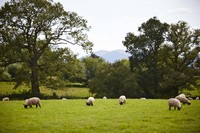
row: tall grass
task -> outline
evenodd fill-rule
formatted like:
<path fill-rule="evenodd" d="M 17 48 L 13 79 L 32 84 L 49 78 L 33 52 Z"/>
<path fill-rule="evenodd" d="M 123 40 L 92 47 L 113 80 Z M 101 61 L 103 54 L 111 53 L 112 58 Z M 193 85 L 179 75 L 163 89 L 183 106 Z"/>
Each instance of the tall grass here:
<path fill-rule="evenodd" d="M 160 133 L 178 132 L 185 133 L 196 133 L 200 132 L 200 101 L 194 100 L 190 106 L 184 105 L 180 111 L 176 110 L 168 111 L 167 100 L 150 100 L 128 99 L 126 105 L 119 106 L 118 99 L 96 99 L 94 106 L 85 106 L 86 99 L 83 100 L 41 100 L 42 108 L 35 109 L 35 107 L 26 109 L 24 109 L 22 105 L 25 101 L 18 101 L 0 102 L 0 133 L 28 133 L 26 132 L 34 133 L 49 133 L 72 132 L 93 132 L 113 132 L 117 133 L 126 132 L 142 133 L 140 132 L 149 133 L 155 132 Z"/>

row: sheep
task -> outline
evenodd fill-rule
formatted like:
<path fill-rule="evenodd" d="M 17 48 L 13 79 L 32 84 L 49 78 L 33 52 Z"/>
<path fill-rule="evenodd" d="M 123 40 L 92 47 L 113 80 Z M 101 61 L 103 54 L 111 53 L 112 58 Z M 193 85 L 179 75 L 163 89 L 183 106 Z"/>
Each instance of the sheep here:
<path fill-rule="evenodd" d="M 62 98 L 62 100 L 68 100 L 66 98 Z"/>
<path fill-rule="evenodd" d="M 193 98 L 189 97 L 188 96 L 188 100 L 193 100 Z"/>
<path fill-rule="evenodd" d="M 119 97 L 119 104 L 122 105 L 126 103 L 126 97 L 123 95 Z"/>
<path fill-rule="evenodd" d="M 1 100 L 5 101 L 9 101 L 9 97 L 5 97 Z"/>
<path fill-rule="evenodd" d="M 89 105 L 93 106 L 95 99 L 93 97 L 89 97 L 87 100 L 86 105 L 91 106 Z"/>
<path fill-rule="evenodd" d="M 190 101 L 185 97 L 179 95 L 179 96 L 174 97 L 179 100 L 181 103 L 191 105 Z"/>
<path fill-rule="evenodd" d="M 103 99 L 107 99 L 106 95 L 105 97 L 104 95 Z"/>
<path fill-rule="evenodd" d="M 185 94 L 181 93 L 183 94 L 180 94 L 177 96 L 181 96 L 186 98 Z"/>
<path fill-rule="evenodd" d="M 36 105 L 36 109 L 38 106 L 41 107 L 40 100 L 38 97 L 33 97 L 25 100 L 25 104 L 23 104 L 25 109 L 26 108 L 29 106 L 32 107 L 32 105 Z"/>
<path fill-rule="evenodd" d="M 196 100 L 199 100 L 199 97 L 196 97 Z"/>
<path fill-rule="evenodd" d="M 139 98 L 142 100 L 146 100 L 146 98 L 142 97 L 143 98 Z"/>
<path fill-rule="evenodd" d="M 173 106 L 175 111 L 177 107 L 179 111 L 181 108 L 181 104 L 179 100 L 175 98 L 170 98 L 168 101 L 169 110 L 171 110 L 171 106 L 172 108 Z"/>

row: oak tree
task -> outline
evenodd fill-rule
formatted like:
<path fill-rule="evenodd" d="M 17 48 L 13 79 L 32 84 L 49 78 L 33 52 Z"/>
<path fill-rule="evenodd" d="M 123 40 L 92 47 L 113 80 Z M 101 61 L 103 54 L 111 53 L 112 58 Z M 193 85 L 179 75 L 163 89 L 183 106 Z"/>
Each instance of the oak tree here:
<path fill-rule="evenodd" d="M 91 28 L 87 26 L 87 21 L 74 12 L 65 11 L 63 7 L 59 2 L 55 3 L 51 0 L 12 0 L 5 3 L 5 5 L 1 7 L 0 12 L 0 46 L 1 52 L 0 59 L 0 66 L 6 66 L 12 63 L 21 62 L 25 63 L 30 69 L 31 73 L 31 90 L 34 95 L 40 93 L 39 87 L 38 66 L 38 61 L 46 49 L 50 46 L 61 44 L 67 44 L 80 45 L 83 49 L 87 50 L 91 50 L 92 44 L 88 39 L 86 32 Z"/>

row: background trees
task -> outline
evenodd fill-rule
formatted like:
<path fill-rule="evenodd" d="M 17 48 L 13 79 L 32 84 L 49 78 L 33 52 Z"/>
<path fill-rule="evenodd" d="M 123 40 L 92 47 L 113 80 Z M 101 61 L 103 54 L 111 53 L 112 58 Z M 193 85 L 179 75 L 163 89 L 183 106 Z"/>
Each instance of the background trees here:
<path fill-rule="evenodd" d="M 54 3 L 50 0 L 44 0 L 40 1 L 36 0 L 28 1 L 30 0 L 11 0 L 10 2 L 6 2 L 4 6 L 0 10 L 0 43 L 1 55 L 0 66 L 6 66 L 12 63 L 21 62 L 25 63 L 28 68 L 30 69 L 31 73 L 30 79 L 31 83 L 32 93 L 37 95 L 39 92 L 39 69 L 38 62 L 41 57 L 45 51 L 50 45 L 65 44 L 75 44 L 79 45 L 83 47 L 83 49 L 90 50 L 92 45 L 92 43 L 88 41 L 87 35 L 85 33 L 90 29 L 87 25 L 87 21 L 83 19 L 74 12 L 68 12 L 64 11 L 63 6 L 59 3 Z"/>
<path fill-rule="evenodd" d="M 136 76 L 135 74 L 130 72 L 128 60 L 121 60 L 123 61 L 118 61 L 112 64 L 109 63 L 103 64 L 96 70 L 96 76 L 92 79 L 89 82 L 89 86 L 90 90 L 92 93 L 96 93 L 98 97 L 101 97 L 106 96 L 110 98 L 114 98 L 118 97 L 123 94 L 127 96 L 128 97 L 139 97 L 143 96 L 143 91 L 138 85 L 136 81 Z"/>
<path fill-rule="evenodd" d="M 128 47 L 127 48 L 127 51 L 133 55 L 130 58 L 131 69 L 137 68 L 139 74 L 139 78 L 138 76 L 140 86 L 146 90 L 148 98 L 149 97 L 155 97 L 156 93 L 158 93 L 160 88 L 159 84 L 162 79 L 161 72 L 162 67 L 159 63 L 159 51 L 161 47 L 165 40 L 165 36 L 167 32 L 168 24 L 164 23 L 162 23 L 155 17 L 150 19 L 146 22 L 141 25 L 142 26 L 138 28 L 139 34 L 140 35 L 134 35 L 134 33 L 128 33 L 123 42 L 124 46 Z"/>
<path fill-rule="evenodd" d="M 163 55 L 163 59 L 162 61 L 165 66 L 166 71 L 163 75 L 164 79 L 161 83 L 162 89 L 169 93 L 172 92 L 176 94 L 184 88 L 190 88 L 190 84 L 195 84 L 195 83 L 198 79 L 200 75 L 199 70 L 200 69 L 194 66 L 196 60 L 199 60 L 198 54 L 200 50 L 199 40 L 200 34 L 198 33 L 200 29 L 192 30 L 190 28 L 186 22 L 181 21 L 176 24 L 171 24 L 168 31 L 167 42 L 163 47 L 161 51 Z"/>
<path fill-rule="evenodd" d="M 79 45 L 86 50 L 91 50 L 93 44 L 89 42 L 86 33 L 91 28 L 87 26 L 87 21 L 83 19 L 74 12 L 66 12 L 60 3 L 54 3 L 50 0 L 44 0 L 40 1 L 36 0 L 31 1 L 25 0 L 12 0 L 6 3 L 0 10 L 0 80 L 12 80 L 16 82 L 15 89 L 22 83 L 31 83 L 32 93 L 35 95 L 40 94 L 39 85 L 44 85 L 55 89 L 65 87 L 66 82 L 79 82 L 83 83 L 90 88 L 90 92 L 97 94 L 96 96 L 118 97 L 121 93 L 129 97 L 139 97 L 162 98 L 176 95 L 180 91 L 184 88 L 193 88 L 199 86 L 200 70 L 199 68 L 200 56 L 198 56 L 200 49 L 200 29 L 190 29 L 186 22 L 181 21 L 176 24 L 169 24 L 160 22 L 155 16 L 142 24 L 138 29 L 138 34 L 131 33 L 127 33 L 123 44 L 131 55 L 129 62 L 125 60 L 118 61 L 112 64 L 104 61 L 103 59 L 93 54 L 89 57 L 80 60 L 67 48 L 55 47 L 60 44 L 68 44 Z"/>
<path fill-rule="evenodd" d="M 138 29 L 140 35 L 134 35 L 134 33 L 128 33 L 123 42 L 124 46 L 126 46 L 128 52 L 132 54 L 129 60 L 131 69 L 134 73 L 138 73 L 138 78 L 137 78 L 139 86 L 144 89 L 145 93 L 147 97 L 167 97 L 171 95 L 177 95 L 177 93 L 185 87 L 190 84 L 194 84 L 199 77 L 199 68 L 192 67 L 195 60 L 199 60 L 198 54 L 200 46 L 199 41 L 199 29 L 193 30 L 190 29 L 186 22 L 181 21 L 176 24 L 169 25 L 165 23 L 161 23 L 156 17 L 150 19 L 146 22 L 141 25 Z"/>

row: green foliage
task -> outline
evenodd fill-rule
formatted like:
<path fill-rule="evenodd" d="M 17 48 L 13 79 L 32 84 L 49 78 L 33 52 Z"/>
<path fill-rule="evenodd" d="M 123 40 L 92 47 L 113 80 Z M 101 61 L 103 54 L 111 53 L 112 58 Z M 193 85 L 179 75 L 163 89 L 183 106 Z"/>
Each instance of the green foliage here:
<path fill-rule="evenodd" d="M 39 71 L 40 67 L 38 63 L 41 57 L 47 49 L 51 46 L 61 44 L 75 44 L 81 46 L 86 50 L 90 50 L 93 44 L 88 40 L 86 32 L 91 28 L 87 26 L 87 21 L 74 12 L 69 12 L 65 11 L 63 7 L 59 2 L 55 3 L 50 0 L 44 0 L 40 1 L 36 0 L 28 1 L 30 0 L 12 0 L 7 2 L 1 7 L 0 12 L 0 50 L 1 48 L 0 57 L 0 66 L 8 66 L 9 64 L 22 62 L 26 64 L 30 71 L 31 90 L 33 94 L 40 94 L 39 85 Z"/>
<path fill-rule="evenodd" d="M 198 59 L 198 55 L 200 46 L 199 44 L 199 40 L 196 39 L 196 37 L 200 36 L 200 33 L 198 36 L 195 32 L 199 30 L 192 31 L 189 27 L 186 22 L 181 21 L 176 24 L 174 24 L 170 25 L 169 29 L 169 33 L 167 37 L 168 42 L 170 43 L 164 45 L 163 49 L 161 51 L 163 55 L 161 57 L 165 58 L 161 61 L 165 64 L 165 68 L 167 71 L 164 75 L 164 80 L 161 84 L 161 86 L 164 85 L 162 89 L 172 88 L 172 90 L 170 90 L 175 92 L 175 94 L 182 90 L 184 88 L 189 88 L 189 84 L 195 85 L 195 82 L 199 79 L 200 73 L 200 71 L 193 66 L 195 60 Z"/>
<path fill-rule="evenodd" d="M 165 23 L 161 23 L 155 16 L 154 18 L 150 18 L 147 22 L 143 23 L 142 23 L 141 27 L 137 28 L 140 33 L 137 37 L 134 33 L 128 33 L 123 42 L 124 46 L 126 46 L 128 51 L 132 54 L 132 57 L 130 57 L 130 65 L 132 72 L 136 67 L 139 71 L 139 82 L 145 82 L 145 85 L 143 83 L 139 85 L 145 89 L 148 97 L 156 97 L 155 93 L 158 93 L 159 87 L 159 83 L 162 78 L 160 74 L 159 72 L 158 74 L 159 69 L 161 69 L 158 64 L 159 60 L 159 50 L 162 44 L 165 40 L 165 35 L 167 31 L 168 26 L 169 25 Z M 143 81 L 146 80 L 142 77 L 148 78 L 148 82 Z M 142 68 L 144 69 L 142 71 L 141 67 Z"/>
<path fill-rule="evenodd" d="M 11 79 L 12 79 L 10 74 L 6 71 L 4 71 L 1 73 L 0 80 L 3 81 L 11 81 Z"/>
<path fill-rule="evenodd" d="M 84 67 L 83 63 L 80 63 L 82 62 L 75 57 L 77 56 L 73 54 L 73 52 L 66 48 L 57 48 L 53 50 L 49 49 L 45 51 L 45 52 L 39 61 L 38 65 L 39 63 L 40 69 L 43 71 L 40 71 L 40 83 L 41 81 L 43 86 L 44 85 L 50 88 L 55 89 L 59 89 L 65 87 L 65 82 L 80 82 L 85 78 Z"/>
<path fill-rule="evenodd" d="M 84 62 L 85 67 L 85 71 L 86 79 L 85 84 L 88 85 L 88 81 L 94 78 L 95 78 L 97 70 L 97 69 L 106 63 L 102 58 L 100 58 L 94 54 L 92 54 L 91 57 L 87 57 L 82 59 L 83 64 Z"/>
<path fill-rule="evenodd" d="M 89 87 L 91 92 L 93 93 L 97 93 L 96 97 L 101 97 L 105 96 L 114 98 L 118 97 L 123 94 L 127 96 L 128 97 L 139 97 L 143 95 L 143 91 L 140 89 L 139 88 L 137 83 L 135 79 L 136 75 L 130 72 L 129 65 L 127 60 L 121 60 L 123 61 L 119 61 L 112 64 L 106 64 L 102 65 L 96 70 L 96 74 L 95 78 L 91 79 L 89 82 Z"/>
<path fill-rule="evenodd" d="M 47 132 L 51 133 L 68 132 L 114 132 L 118 133 L 125 132 L 130 132 L 139 133 L 143 132 L 147 133 L 158 132 L 168 132 L 195 133 L 200 132 L 200 118 L 199 114 L 200 102 L 198 101 L 190 101 L 192 102 L 191 106 L 184 106 L 180 111 L 168 110 L 167 100 L 147 100 L 127 99 L 127 104 L 123 106 L 119 106 L 118 99 L 96 99 L 93 107 L 89 107 L 85 105 L 86 99 L 82 100 L 41 100 L 42 107 L 37 109 L 35 107 L 26 109 L 23 108 L 24 101 L 18 101 L 0 102 L 0 108 L 1 106 L 0 115 L 1 113 L 0 122 L 0 132 L 18 133 L 35 132 Z"/>
<path fill-rule="evenodd" d="M 199 44 L 200 40 L 199 39 L 200 35 L 199 29 L 193 30 L 190 29 L 186 22 L 181 21 L 176 24 L 170 24 L 162 23 L 155 17 L 150 19 L 144 23 L 138 29 L 140 35 L 136 35 L 133 33 L 128 33 L 123 42 L 123 45 L 126 46 L 128 52 L 133 55 L 129 58 L 131 71 L 137 74 L 137 82 L 139 86 L 144 90 L 146 97 L 157 98 L 173 96 L 177 95 L 179 91 L 183 89 L 188 87 L 188 85 L 195 85 L 196 81 L 200 76 L 200 72 L 198 66 L 199 59 L 198 55 L 200 46 Z"/>
<path fill-rule="evenodd" d="M 63 70 L 63 75 L 64 79 L 65 79 L 71 82 L 81 82 L 85 81 L 86 77 L 85 70 L 85 66 L 83 62 L 82 62 L 78 59 L 72 59 L 74 60 L 70 60 L 66 62 L 66 66 L 64 72 Z"/>
<path fill-rule="evenodd" d="M 44 86 L 42 86 L 40 87 L 41 93 L 41 97 L 48 98 L 62 98 L 60 97 L 71 98 L 84 98 L 89 96 L 90 95 L 91 95 L 88 88 L 85 88 L 82 84 L 78 83 L 67 83 L 67 86 L 65 88 L 61 89 L 57 89 L 53 90 L 51 87 L 51 89 Z M 11 97 L 15 99 L 22 99 L 27 98 L 31 96 L 30 91 L 30 87 L 28 87 L 24 84 L 20 85 L 18 89 L 14 90 L 12 89 L 15 85 L 15 83 L 13 82 L 0 82 L 0 97 L 3 97 L 7 96 Z M 55 96 L 53 97 L 53 93 Z"/>

